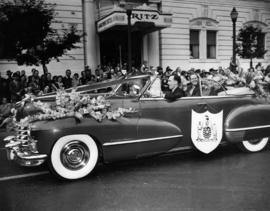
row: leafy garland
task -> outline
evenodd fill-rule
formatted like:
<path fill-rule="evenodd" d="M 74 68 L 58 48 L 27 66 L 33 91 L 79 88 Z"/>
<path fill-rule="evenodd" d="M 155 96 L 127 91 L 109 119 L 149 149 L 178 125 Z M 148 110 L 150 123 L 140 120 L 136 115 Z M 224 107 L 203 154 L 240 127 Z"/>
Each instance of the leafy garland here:
<path fill-rule="evenodd" d="M 32 122 L 36 121 L 49 120 L 53 120 L 65 118 L 72 117 L 79 121 L 85 117 L 91 117 L 100 122 L 104 119 L 115 120 L 120 117 L 125 115 L 127 113 L 132 113 L 137 112 L 131 108 L 128 109 L 124 108 L 119 108 L 115 110 L 111 110 L 111 103 L 102 96 L 94 97 L 92 98 L 88 95 L 82 95 L 77 92 L 73 89 L 69 94 L 63 90 L 59 90 L 56 95 L 56 106 L 49 103 L 44 103 L 40 101 L 35 102 L 33 97 L 27 96 L 22 102 L 22 106 L 29 104 L 35 108 L 33 109 L 39 111 L 35 114 L 26 116 L 20 120 L 20 125 L 27 125 Z"/>

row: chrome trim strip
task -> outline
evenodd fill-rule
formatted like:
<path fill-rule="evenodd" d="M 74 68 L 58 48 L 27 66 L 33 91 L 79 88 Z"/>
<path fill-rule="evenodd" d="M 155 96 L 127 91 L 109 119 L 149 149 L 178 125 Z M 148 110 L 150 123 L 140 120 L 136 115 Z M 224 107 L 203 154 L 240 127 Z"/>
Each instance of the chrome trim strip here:
<path fill-rule="evenodd" d="M 201 96 L 187 97 L 183 97 L 176 100 L 184 100 L 201 99 L 206 99 L 223 98 L 228 98 L 243 97 L 252 96 L 252 94 L 244 94 L 246 95 L 242 94 L 244 95 L 229 95 L 221 96 L 223 95 L 217 96 Z M 153 101 L 166 100 L 165 98 L 159 97 L 151 97 L 153 98 L 149 97 L 151 98 L 140 98 L 141 101 Z"/>
<path fill-rule="evenodd" d="M 184 147 L 180 147 L 174 148 L 168 151 L 168 153 L 176 152 L 181 151 L 194 149 L 192 148 L 194 147 L 188 146 Z"/>
<path fill-rule="evenodd" d="M 259 129 L 270 128 L 270 125 L 263 125 L 261 126 L 248 127 L 238 128 L 230 129 L 226 129 L 225 132 L 235 132 L 247 130 Z"/>
<path fill-rule="evenodd" d="M 128 141 L 113 142 L 111 143 L 104 143 L 103 146 L 110 146 L 117 145 L 126 144 L 137 143 L 144 142 L 153 141 L 165 139 L 169 139 L 174 138 L 183 137 L 183 135 L 176 135 L 172 136 L 169 136 L 154 138 L 141 139 Z"/>

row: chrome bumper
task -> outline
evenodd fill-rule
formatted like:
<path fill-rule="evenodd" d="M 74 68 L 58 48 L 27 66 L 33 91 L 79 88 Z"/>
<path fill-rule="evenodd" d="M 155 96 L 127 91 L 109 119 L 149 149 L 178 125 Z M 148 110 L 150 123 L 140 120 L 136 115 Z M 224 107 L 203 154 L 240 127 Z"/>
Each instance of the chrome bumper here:
<path fill-rule="evenodd" d="M 5 147 L 7 152 L 7 156 L 8 160 L 13 160 L 17 163 L 22 166 L 36 166 L 40 165 L 45 162 L 47 158 L 47 154 L 40 154 L 36 149 L 36 140 L 28 139 L 27 140 L 19 139 L 15 136 L 9 136 L 4 139 L 5 143 L 6 141 Z"/>

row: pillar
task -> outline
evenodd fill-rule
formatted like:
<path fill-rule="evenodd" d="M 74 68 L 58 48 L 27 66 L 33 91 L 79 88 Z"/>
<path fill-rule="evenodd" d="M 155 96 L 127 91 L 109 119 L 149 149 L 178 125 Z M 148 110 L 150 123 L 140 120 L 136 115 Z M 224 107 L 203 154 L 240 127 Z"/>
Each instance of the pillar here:
<path fill-rule="evenodd" d="M 207 48 L 204 46 L 207 46 L 206 42 L 207 38 L 207 32 L 205 28 L 204 28 L 200 31 L 199 42 L 199 58 L 202 60 L 206 60 L 207 56 L 206 53 L 207 55 Z"/>
<path fill-rule="evenodd" d="M 85 65 L 89 66 L 92 70 L 92 74 L 100 62 L 100 56 L 99 41 L 98 34 L 97 34 L 95 22 L 96 18 L 96 5 L 95 0 L 82 0 L 83 8 L 83 26 L 85 34 L 84 46 L 84 50 L 85 58 L 84 56 L 85 61 Z"/>
<path fill-rule="evenodd" d="M 144 34 L 143 36 L 142 49 L 142 59 L 141 63 L 143 63 L 143 61 L 147 61 L 147 65 L 148 63 L 148 58 L 149 60 L 148 55 L 148 34 Z"/>
<path fill-rule="evenodd" d="M 158 31 L 154 31 L 156 32 L 149 33 L 148 36 L 148 62 L 149 66 L 153 66 L 156 67 L 160 65 L 159 62 L 160 61 L 159 58 L 159 35 Z"/>

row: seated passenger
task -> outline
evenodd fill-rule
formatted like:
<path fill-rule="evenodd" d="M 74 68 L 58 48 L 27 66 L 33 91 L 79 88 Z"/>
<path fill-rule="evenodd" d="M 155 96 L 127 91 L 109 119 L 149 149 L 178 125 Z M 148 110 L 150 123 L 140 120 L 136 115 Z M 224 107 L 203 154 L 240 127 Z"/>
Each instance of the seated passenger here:
<path fill-rule="evenodd" d="M 190 83 L 188 85 L 186 93 L 187 96 L 200 96 L 200 90 L 197 76 L 194 74 L 193 73 L 190 77 Z"/>
<path fill-rule="evenodd" d="M 181 80 L 180 76 L 176 75 L 173 75 L 169 77 L 168 82 L 169 87 L 170 91 L 171 92 L 167 93 L 164 97 L 166 97 L 164 98 L 170 101 L 173 101 L 177 99 L 185 96 L 185 92 L 181 89 L 180 88 L 179 86 L 181 85 Z"/>

